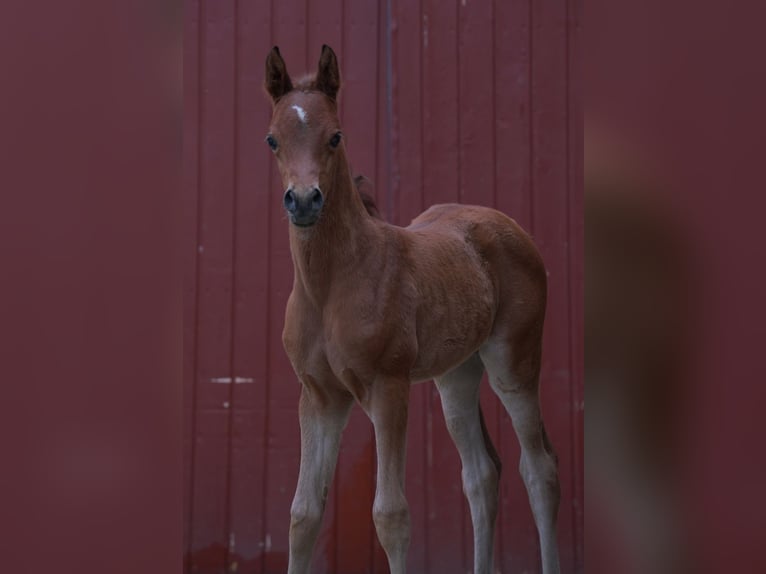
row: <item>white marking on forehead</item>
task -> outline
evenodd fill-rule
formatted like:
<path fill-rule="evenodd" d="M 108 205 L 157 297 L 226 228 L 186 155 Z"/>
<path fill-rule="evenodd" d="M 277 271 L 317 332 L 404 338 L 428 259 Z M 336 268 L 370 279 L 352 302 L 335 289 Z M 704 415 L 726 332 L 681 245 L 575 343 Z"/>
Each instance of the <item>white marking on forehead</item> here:
<path fill-rule="evenodd" d="M 297 105 L 293 105 L 291 109 L 295 109 L 300 119 L 304 124 L 307 123 L 307 115 L 304 109 L 301 107 Z"/>

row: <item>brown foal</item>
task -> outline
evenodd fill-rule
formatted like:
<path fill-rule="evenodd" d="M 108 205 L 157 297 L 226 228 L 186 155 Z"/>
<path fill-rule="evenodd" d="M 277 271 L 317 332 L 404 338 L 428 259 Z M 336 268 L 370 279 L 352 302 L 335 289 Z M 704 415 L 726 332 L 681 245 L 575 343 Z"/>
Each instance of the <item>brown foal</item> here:
<path fill-rule="evenodd" d="M 474 535 L 474 574 L 492 574 L 494 528 L 498 502 L 499 460 L 484 425 L 479 404 L 479 384 L 486 368 L 491 386 L 508 412 L 521 445 L 520 467 L 539 534 L 544 574 L 559 573 L 555 526 L 559 500 L 557 461 L 543 426 L 538 396 L 542 333 L 546 301 L 546 269 L 530 237 L 511 219 L 498 211 L 478 206 L 440 205 L 431 207 L 404 229 L 383 222 L 361 198 L 351 174 L 336 110 L 340 79 L 336 55 L 323 45 L 317 74 L 293 84 L 277 47 L 267 55 L 265 87 L 274 104 L 267 142 L 276 156 L 285 190 L 283 201 L 289 221 L 289 238 L 294 267 L 294 285 L 286 309 L 283 344 L 302 386 L 299 408 L 301 435 L 300 471 L 291 511 L 289 574 L 308 572 L 338 454 L 341 435 L 354 402 L 359 404 L 374 425 L 377 454 L 377 481 L 373 512 L 374 525 L 393 574 L 404 574 L 410 534 L 409 512 L 404 490 L 408 399 L 412 383 L 434 379 L 440 394 L 446 423 L 461 458 L 463 488 L 470 506 Z"/>

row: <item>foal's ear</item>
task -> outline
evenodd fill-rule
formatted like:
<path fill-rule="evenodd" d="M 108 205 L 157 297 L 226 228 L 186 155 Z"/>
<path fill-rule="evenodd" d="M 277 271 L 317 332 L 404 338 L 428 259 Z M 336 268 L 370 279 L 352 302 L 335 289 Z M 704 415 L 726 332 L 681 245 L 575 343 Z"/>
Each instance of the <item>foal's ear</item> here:
<path fill-rule="evenodd" d="M 277 46 L 274 46 L 269 53 L 266 60 L 266 72 L 264 85 L 266 90 L 275 102 L 281 97 L 293 89 L 292 83 L 287 71 L 286 66 Z"/>
<path fill-rule="evenodd" d="M 337 59 L 333 50 L 327 45 L 323 45 L 318 67 L 318 71 L 315 83 L 317 89 L 323 92 L 332 99 L 335 100 L 340 87 L 340 74 Z"/>

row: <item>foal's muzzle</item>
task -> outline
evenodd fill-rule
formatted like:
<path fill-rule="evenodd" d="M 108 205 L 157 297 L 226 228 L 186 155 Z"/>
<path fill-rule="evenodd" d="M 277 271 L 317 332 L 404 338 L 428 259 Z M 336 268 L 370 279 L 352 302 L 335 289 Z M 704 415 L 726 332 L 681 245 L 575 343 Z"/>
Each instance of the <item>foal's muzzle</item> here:
<path fill-rule="evenodd" d="M 297 226 L 302 227 L 308 227 L 314 224 L 317 220 L 320 214 L 324 201 L 323 195 L 318 187 L 314 187 L 301 193 L 291 188 L 285 192 L 283 200 L 284 206 L 292 223 Z"/>

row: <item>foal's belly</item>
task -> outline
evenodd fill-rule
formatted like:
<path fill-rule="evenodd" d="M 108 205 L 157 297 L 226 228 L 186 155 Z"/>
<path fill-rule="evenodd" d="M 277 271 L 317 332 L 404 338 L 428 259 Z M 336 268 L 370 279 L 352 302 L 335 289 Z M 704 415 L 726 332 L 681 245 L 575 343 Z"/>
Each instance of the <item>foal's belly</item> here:
<path fill-rule="evenodd" d="M 468 327 L 468 331 L 458 332 L 452 332 L 442 329 L 435 329 L 427 339 L 419 343 L 419 350 L 416 361 L 410 373 L 411 382 L 420 382 L 436 378 L 452 370 L 464 362 L 475 353 L 488 338 L 491 330 L 491 321 L 488 315 L 477 318 L 477 322 Z"/>
<path fill-rule="evenodd" d="M 421 286 L 417 304 L 413 307 L 390 309 L 386 316 L 399 318 L 399 322 L 383 322 L 359 320 L 365 313 L 347 300 L 345 306 L 338 305 L 335 312 L 326 314 L 334 319 L 325 326 L 323 347 L 332 370 L 340 380 L 346 381 L 346 374 L 351 371 L 359 381 L 372 381 L 377 372 L 394 372 L 396 362 L 405 357 L 415 355 L 409 371 L 409 378 L 412 383 L 433 379 L 455 368 L 474 354 L 490 335 L 496 310 L 491 281 L 484 274 L 477 270 L 460 278 L 438 274 L 430 277 L 427 286 Z"/>
<path fill-rule="evenodd" d="M 496 309 L 493 284 L 481 268 L 466 261 L 461 269 L 431 277 L 428 288 L 424 289 L 424 297 L 419 306 L 416 318 L 418 354 L 410 376 L 413 381 L 422 381 L 435 378 L 453 369 L 469 358 L 490 337 Z"/>

